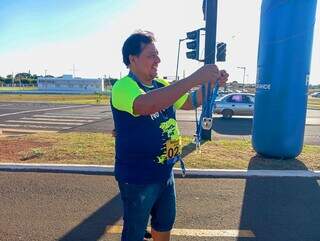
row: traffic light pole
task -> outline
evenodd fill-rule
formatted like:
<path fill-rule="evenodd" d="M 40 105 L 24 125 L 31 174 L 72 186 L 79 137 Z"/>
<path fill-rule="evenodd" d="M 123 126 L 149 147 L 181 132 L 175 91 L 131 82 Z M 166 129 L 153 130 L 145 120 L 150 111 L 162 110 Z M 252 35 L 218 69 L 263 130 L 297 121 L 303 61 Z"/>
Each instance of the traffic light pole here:
<path fill-rule="evenodd" d="M 176 70 L 175 81 L 178 81 L 178 73 L 179 65 L 180 51 L 181 42 L 187 40 L 187 38 L 183 39 L 179 39 L 178 51 L 177 60 Z"/>
<path fill-rule="evenodd" d="M 206 1 L 205 8 L 206 29 L 205 44 L 205 57 L 204 64 L 214 64 L 215 62 L 216 39 L 217 17 L 217 0 L 204 0 Z M 202 129 L 201 132 L 202 134 L 201 139 L 204 140 L 211 140 L 211 129 L 209 130 Z M 212 113 L 205 113 L 205 117 L 210 118 L 212 117 Z"/>

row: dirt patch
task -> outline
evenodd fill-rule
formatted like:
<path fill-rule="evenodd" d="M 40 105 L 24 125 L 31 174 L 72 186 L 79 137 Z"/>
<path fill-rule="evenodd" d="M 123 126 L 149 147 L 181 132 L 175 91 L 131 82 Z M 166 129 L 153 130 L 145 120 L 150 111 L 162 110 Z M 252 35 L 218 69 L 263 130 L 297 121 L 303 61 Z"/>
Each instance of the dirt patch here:
<path fill-rule="evenodd" d="M 35 140 L 30 140 L 26 141 L 21 137 L 0 137 L 0 161 L 5 162 L 19 162 L 25 160 L 27 158 L 24 153 L 32 153 L 38 148 L 44 147 L 48 147 L 52 145 L 52 143 L 48 142 L 43 142 L 43 140 L 39 141 Z"/>

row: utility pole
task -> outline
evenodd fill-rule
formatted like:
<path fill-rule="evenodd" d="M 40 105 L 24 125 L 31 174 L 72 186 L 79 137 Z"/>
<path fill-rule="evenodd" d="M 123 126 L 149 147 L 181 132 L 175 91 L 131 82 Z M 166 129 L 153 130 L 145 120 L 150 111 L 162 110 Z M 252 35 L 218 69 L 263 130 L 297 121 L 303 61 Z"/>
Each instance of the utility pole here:
<path fill-rule="evenodd" d="M 244 91 L 245 78 L 246 74 L 246 67 L 242 66 L 241 67 L 237 67 L 238 69 L 242 69 L 243 71 L 243 86 L 242 91 Z"/>
<path fill-rule="evenodd" d="M 77 77 L 75 76 L 76 72 L 78 69 L 75 68 L 75 64 L 73 64 L 73 78 Z"/>
<path fill-rule="evenodd" d="M 73 76 L 74 79 L 76 76 L 75 77 L 76 71 L 80 70 L 75 68 L 75 64 L 73 64 L 73 68 L 68 70 L 72 70 Z"/>
<path fill-rule="evenodd" d="M 12 72 L 12 87 L 14 87 L 14 72 Z"/>
<path fill-rule="evenodd" d="M 206 31 L 205 40 L 205 57 L 204 64 L 215 64 L 216 40 L 217 18 L 217 0 L 204 0 L 203 9 L 206 22 L 206 26 L 205 31 Z M 202 128 L 201 132 L 202 134 L 201 139 L 204 140 L 211 140 L 211 128 L 210 130 L 206 130 L 201 127 Z M 204 113 L 204 116 L 208 118 L 212 118 L 212 113 Z"/>
<path fill-rule="evenodd" d="M 179 64 L 180 50 L 181 42 L 187 40 L 187 38 L 183 39 L 179 39 L 178 49 L 177 62 L 176 70 L 175 81 L 178 81 L 178 77 L 179 79 L 178 74 Z"/>

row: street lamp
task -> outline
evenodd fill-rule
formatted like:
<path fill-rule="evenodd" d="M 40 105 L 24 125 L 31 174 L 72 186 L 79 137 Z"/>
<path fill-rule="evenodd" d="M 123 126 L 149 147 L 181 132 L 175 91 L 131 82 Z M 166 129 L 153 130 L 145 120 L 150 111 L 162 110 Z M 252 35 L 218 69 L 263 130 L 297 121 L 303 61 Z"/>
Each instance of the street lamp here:
<path fill-rule="evenodd" d="M 186 38 L 184 39 L 179 39 L 178 52 L 177 59 L 176 74 L 175 79 L 177 82 L 178 78 L 178 74 L 179 62 L 180 50 L 181 42 L 185 41 L 186 40 L 188 39 Z"/>
<path fill-rule="evenodd" d="M 12 87 L 14 87 L 14 83 L 15 79 L 14 76 L 14 72 L 12 72 Z"/>
<path fill-rule="evenodd" d="M 246 73 L 246 67 L 244 67 L 240 66 L 242 67 L 237 67 L 238 69 L 242 69 L 243 71 L 243 89 L 242 90 L 244 91 L 245 75 Z"/>

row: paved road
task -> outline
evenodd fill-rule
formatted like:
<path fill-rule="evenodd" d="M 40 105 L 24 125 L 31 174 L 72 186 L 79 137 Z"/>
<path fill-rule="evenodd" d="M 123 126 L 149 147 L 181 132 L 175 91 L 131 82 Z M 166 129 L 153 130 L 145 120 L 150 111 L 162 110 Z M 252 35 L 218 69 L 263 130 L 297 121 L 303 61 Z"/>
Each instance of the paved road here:
<path fill-rule="evenodd" d="M 217 115 L 214 115 L 213 136 L 217 138 L 230 139 L 243 139 L 241 138 L 251 139 L 252 123 L 252 117 L 244 117 L 236 116 L 229 120 L 226 120 Z M 320 111 L 314 110 L 308 110 L 307 124 L 305 127 L 304 144 L 320 145 Z M 186 111 L 180 111 L 177 116 L 180 126 L 184 135 L 194 135 L 195 125 L 194 120 L 196 115 L 190 111 L 189 113 Z"/>
<path fill-rule="evenodd" d="M 110 109 L 105 106 L 85 105 L 64 105 L 54 104 L 32 103 L 28 103 L 0 103 L 0 128 L 5 132 L 13 132 L 16 130 L 21 132 L 26 131 L 32 131 L 36 132 L 41 131 L 71 131 L 75 128 L 82 126 L 87 126 L 88 131 L 109 131 L 113 128 L 112 117 Z M 93 126 L 99 126 L 102 121 L 104 129 L 100 129 Z"/>
<path fill-rule="evenodd" d="M 8 132 L 17 130 L 22 131 L 76 131 L 105 132 L 110 132 L 113 127 L 112 113 L 109 106 L 79 105 L 62 105 L 52 104 L 30 103 L 0 103 L 0 129 Z M 252 117 L 236 117 L 226 121 L 219 116 L 214 116 L 213 135 L 218 138 L 251 138 Z M 305 131 L 305 144 L 313 144 L 320 145 L 320 111 L 314 110 L 308 110 L 306 130 Z M 188 135 L 193 136 L 195 128 L 194 118 L 195 120 L 194 111 L 178 111 L 177 116 L 181 129 L 183 135 Z"/>
<path fill-rule="evenodd" d="M 211 240 L 228 241 L 232 240 L 259 241 L 269 240 L 278 241 L 304 241 L 308 240 L 313 241 L 320 240 L 320 196 L 319 181 L 312 178 L 262 178 L 236 179 L 223 179 L 177 179 L 177 216 L 175 229 L 186 229 L 183 236 L 173 236 L 172 241 Z M 114 241 L 119 241 L 119 234 L 109 234 L 110 225 L 122 225 L 122 211 L 120 199 L 113 176 L 45 173 L 30 173 L 0 172 L 0 241 L 16 241 L 20 240 L 37 241 L 57 240 Z M 223 237 L 227 234 L 231 234 L 236 230 L 246 230 L 254 235 L 254 237 Z M 200 229 L 215 231 L 216 237 L 197 237 L 194 232 Z M 224 236 L 220 231 L 224 229 Z"/>

